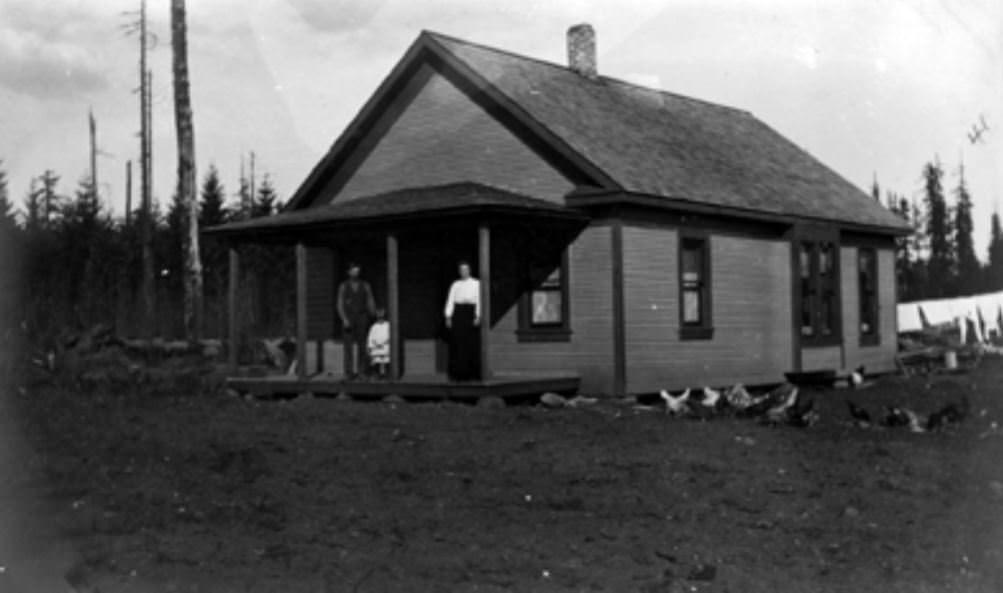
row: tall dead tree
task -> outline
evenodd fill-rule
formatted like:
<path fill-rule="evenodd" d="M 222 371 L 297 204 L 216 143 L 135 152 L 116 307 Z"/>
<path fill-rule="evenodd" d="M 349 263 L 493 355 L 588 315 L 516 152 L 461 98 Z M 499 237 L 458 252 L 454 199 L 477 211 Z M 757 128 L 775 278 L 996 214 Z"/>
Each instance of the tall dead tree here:
<path fill-rule="evenodd" d="M 96 123 L 92 108 L 89 112 L 90 161 L 90 180 L 91 190 L 94 195 L 94 199 L 97 200 L 98 188 L 97 163 L 97 152 L 98 154 L 96 135 Z"/>
<path fill-rule="evenodd" d="M 186 338 L 190 340 L 201 338 L 202 325 L 203 291 L 201 261 L 199 253 L 198 209 L 194 152 L 194 135 L 187 54 L 187 37 L 185 0 L 172 0 L 171 4 L 174 104 L 178 151 L 178 183 L 177 190 L 180 201 L 185 204 L 187 229 L 183 243 L 185 251 L 184 284 L 184 321 Z"/>
<path fill-rule="evenodd" d="M 140 125 L 140 210 L 139 215 L 141 262 L 141 331 L 145 337 L 152 337 L 155 331 L 155 280 L 152 242 L 153 237 L 152 200 L 152 119 L 151 98 L 152 74 L 147 65 L 147 54 L 152 36 L 148 33 L 146 13 L 146 0 L 140 0 L 140 8 L 138 12 L 127 11 L 122 13 L 129 16 L 136 15 L 137 19 L 122 26 L 127 35 L 135 34 L 139 37 L 140 53 L 139 67 Z"/>

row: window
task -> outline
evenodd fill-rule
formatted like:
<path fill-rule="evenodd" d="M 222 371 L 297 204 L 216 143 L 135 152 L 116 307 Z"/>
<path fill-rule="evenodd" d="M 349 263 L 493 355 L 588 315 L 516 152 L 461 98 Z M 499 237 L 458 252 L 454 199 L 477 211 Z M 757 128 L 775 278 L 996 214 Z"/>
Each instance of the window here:
<path fill-rule="evenodd" d="M 681 236 L 679 249 L 680 331 L 680 339 L 710 339 L 714 335 L 711 319 L 709 240 L 705 237 Z"/>
<path fill-rule="evenodd" d="M 801 308 L 801 336 L 806 344 L 821 344 L 837 342 L 840 334 L 838 294 L 838 246 L 832 241 L 803 241 L 799 243 L 798 262 Z"/>
<path fill-rule="evenodd" d="M 526 288 L 520 302 L 520 322 L 517 334 L 520 341 L 566 341 L 570 339 L 567 264 L 566 253 L 553 260 L 545 260 L 531 261 L 526 272 Z"/>
<path fill-rule="evenodd" d="M 858 249 L 858 281 L 859 303 L 859 331 L 861 345 L 875 345 L 880 343 L 879 329 L 879 309 L 877 293 L 877 261 L 875 248 L 863 248 Z"/>
<path fill-rule="evenodd" d="M 540 285 L 531 291 L 531 298 L 530 327 L 548 327 L 561 326 L 563 322 L 563 287 L 561 266 L 557 266 L 548 274 Z M 536 274 L 541 275 L 538 268 Z"/>

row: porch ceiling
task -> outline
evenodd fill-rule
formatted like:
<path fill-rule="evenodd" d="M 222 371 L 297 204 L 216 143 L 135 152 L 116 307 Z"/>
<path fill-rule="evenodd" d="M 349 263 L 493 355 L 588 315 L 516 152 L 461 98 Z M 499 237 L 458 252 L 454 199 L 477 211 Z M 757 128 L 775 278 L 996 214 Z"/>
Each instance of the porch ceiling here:
<path fill-rule="evenodd" d="M 311 231 L 336 228 L 367 228 L 373 230 L 396 226 L 403 222 L 471 215 L 529 217 L 538 221 L 548 220 L 584 223 L 589 217 L 582 210 L 484 185 L 470 182 L 445 185 L 409 188 L 280 213 L 272 216 L 230 223 L 205 229 L 204 233 L 242 242 L 295 242 Z"/>

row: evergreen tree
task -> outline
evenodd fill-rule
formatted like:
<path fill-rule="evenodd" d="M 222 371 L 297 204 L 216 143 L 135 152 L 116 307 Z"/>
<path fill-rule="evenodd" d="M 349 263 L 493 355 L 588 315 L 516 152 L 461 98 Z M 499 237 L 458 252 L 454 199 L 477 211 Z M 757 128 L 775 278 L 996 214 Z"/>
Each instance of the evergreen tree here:
<path fill-rule="evenodd" d="M 957 289 L 961 295 L 975 294 L 979 289 L 981 268 L 975 252 L 973 236 L 973 225 L 971 216 L 972 202 L 967 186 L 962 165 L 960 169 L 959 183 L 955 191 L 957 202 L 954 211 L 953 238 L 957 264 Z"/>
<path fill-rule="evenodd" d="M 999 211 L 993 213 L 991 218 L 990 233 L 990 241 L 988 251 L 988 261 L 986 274 L 987 280 L 987 289 L 990 291 L 999 291 L 1003 290 L 1003 230 L 1001 226 Z"/>
<path fill-rule="evenodd" d="M 912 249 L 913 239 L 911 235 L 896 238 L 895 243 L 896 277 L 899 297 L 903 300 L 909 300 L 915 293 L 913 284 L 915 276 Z M 898 196 L 895 192 L 888 191 L 886 197 L 887 208 L 913 227 L 915 226 L 912 220 L 909 202 L 904 197 Z"/>
<path fill-rule="evenodd" d="M 0 159 L 0 236 L 6 237 L 12 235 L 17 228 L 17 220 L 13 202 L 9 200 L 7 174 L 2 168 L 3 161 Z"/>
<path fill-rule="evenodd" d="M 205 320 L 207 336 L 222 336 L 226 326 L 226 310 L 223 303 L 226 293 L 228 274 L 228 259 L 226 247 L 216 238 L 210 235 L 206 237 L 201 252 L 205 282 L 206 304 Z M 211 164 L 202 184 L 201 195 L 200 227 L 206 228 L 225 223 L 228 215 L 225 206 L 225 190 L 219 178 L 218 170 Z"/>
<path fill-rule="evenodd" d="M 237 200 L 237 204 L 234 209 L 233 216 L 234 220 L 244 220 L 251 217 L 254 207 L 253 200 L 251 194 L 250 184 L 248 178 L 242 173 L 239 180 L 239 185 L 236 194 Z"/>
<path fill-rule="evenodd" d="M 929 258 L 927 264 L 927 274 L 930 281 L 927 285 L 926 296 L 933 298 L 949 296 L 946 284 L 952 276 L 953 261 L 949 233 L 949 214 L 942 186 L 943 172 L 938 160 L 926 164 L 923 173 L 925 185 L 925 202 L 927 211 L 926 232 L 929 243 Z"/>
<path fill-rule="evenodd" d="M 42 216 L 44 226 L 49 226 L 53 224 L 57 221 L 58 215 L 62 209 L 63 199 L 57 192 L 57 188 L 60 177 L 51 170 L 46 169 L 38 178 L 39 184 Z"/>
<path fill-rule="evenodd" d="M 277 202 L 277 196 L 270 180 L 270 176 L 266 173 L 263 178 L 258 193 L 257 199 L 254 201 L 251 212 L 251 217 L 259 217 L 268 216 L 276 212 L 279 206 Z"/>
<path fill-rule="evenodd" d="M 225 190 L 219 178 L 218 170 L 214 165 L 210 165 L 208 172 L 204 179 L 201 191 L 201 206 L 199 220 L 200 228 L 206 228 L 224 223 L 226 219 L 225 202 Z"/>
<path fill-rule="evenodd" d="M 25 215 L 24 225 L 27 232 L 34 233 L 45 227 L 44 214 L 44 206 L 41 192 L 38 188 L 36 179 L 32 178 L 30 183 L 30 187 L 24 201 Z"/>

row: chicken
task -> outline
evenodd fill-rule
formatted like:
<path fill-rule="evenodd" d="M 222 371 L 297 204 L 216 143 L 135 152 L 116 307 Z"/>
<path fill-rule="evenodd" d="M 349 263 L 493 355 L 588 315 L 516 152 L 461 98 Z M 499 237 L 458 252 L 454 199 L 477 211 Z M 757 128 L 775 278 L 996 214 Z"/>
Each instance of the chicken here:
<path fill-rule="evenodd" d="M 766 421 L 772 424 L 786 423 L 789 418 L 789 413 L 794 407 L 798 399 L 799 391 L 797 387 L 793 387 L 789 392 L 786 398 L 780 403 L 770 408 L 766 412 L 765 417 Z"/>
<path fill-rule="evenodd" d="M 659 394 L 664 401 L 666 406 L 666 413 L 676 415 L 685 413 L 689 408 L 688 401 L 690 397 L 691 391 L 688 387 L 684 392 L 677 396 L 674 396 L 664 389 Z"/>
<path fill-rule="evenodd" d="M 727 391 L 724 397 L 730 406 L 737 410 L 743 410 L 750 406 L 753 401 L 752 397 L 741 383 L 737 383 Z"/>
<path fill-rule="evenodd" d="M 957 423 L 963 420 L 967 416 L 970 406 L 967 396 L 964 396 L 961 402 L 948 404 L 928 417 L 926 425 L 927 430 L 932 431 L 943 427 L 951 423 Z"/>
<path fill-rule="evenodd" d="M 909 425 L 909 416 L 900 408 L 896 406 L 885 406 L 885 412 L 884 416 L 880 422 L 881 425 L 887 427 L 892 427 L 905 426 Z"/>
<path fill-rule="evenodd" d="M 849 383 L 851 388 L 856 389 L 860 387 L 864 383 L 865 377 L 865 368 L 862 364 L 849 374 Z"/>
<path fill-rule="evenodd" d="M 787 423 L 792 426 L 804 428 L 810 427 L 817 423 L 820 419 L 820 414 L 814 410 L 814 399 L 810 398 L 801 398 L 796 405 L 788 411 Z"/>
<path fill-rule="evenodd" d="M 707 386 L 703 386 L 703 398 L 700 403 L 704 407 L 716 409 L 720 407 L 726 400 L 722 396 L 721 392 L 713 389 Z"/>
<path fill-rule="evenodd" d="M 846 401 L 849 411 L 849 412 L 854 421 L 854 424 L 863 427 L 870 426 L 872 420 L 870 415 L 867 411 L 850 401 Z"/>
<path fill-rule="evenodd" d="M 927 432 L 927 428 L 928 420 L 923 418 L 923 417 L 914 411 L 907 408 L 901 408 L 902 413 L 907 417 L 910 431 L 916 433 L 922 433 Z"/>

